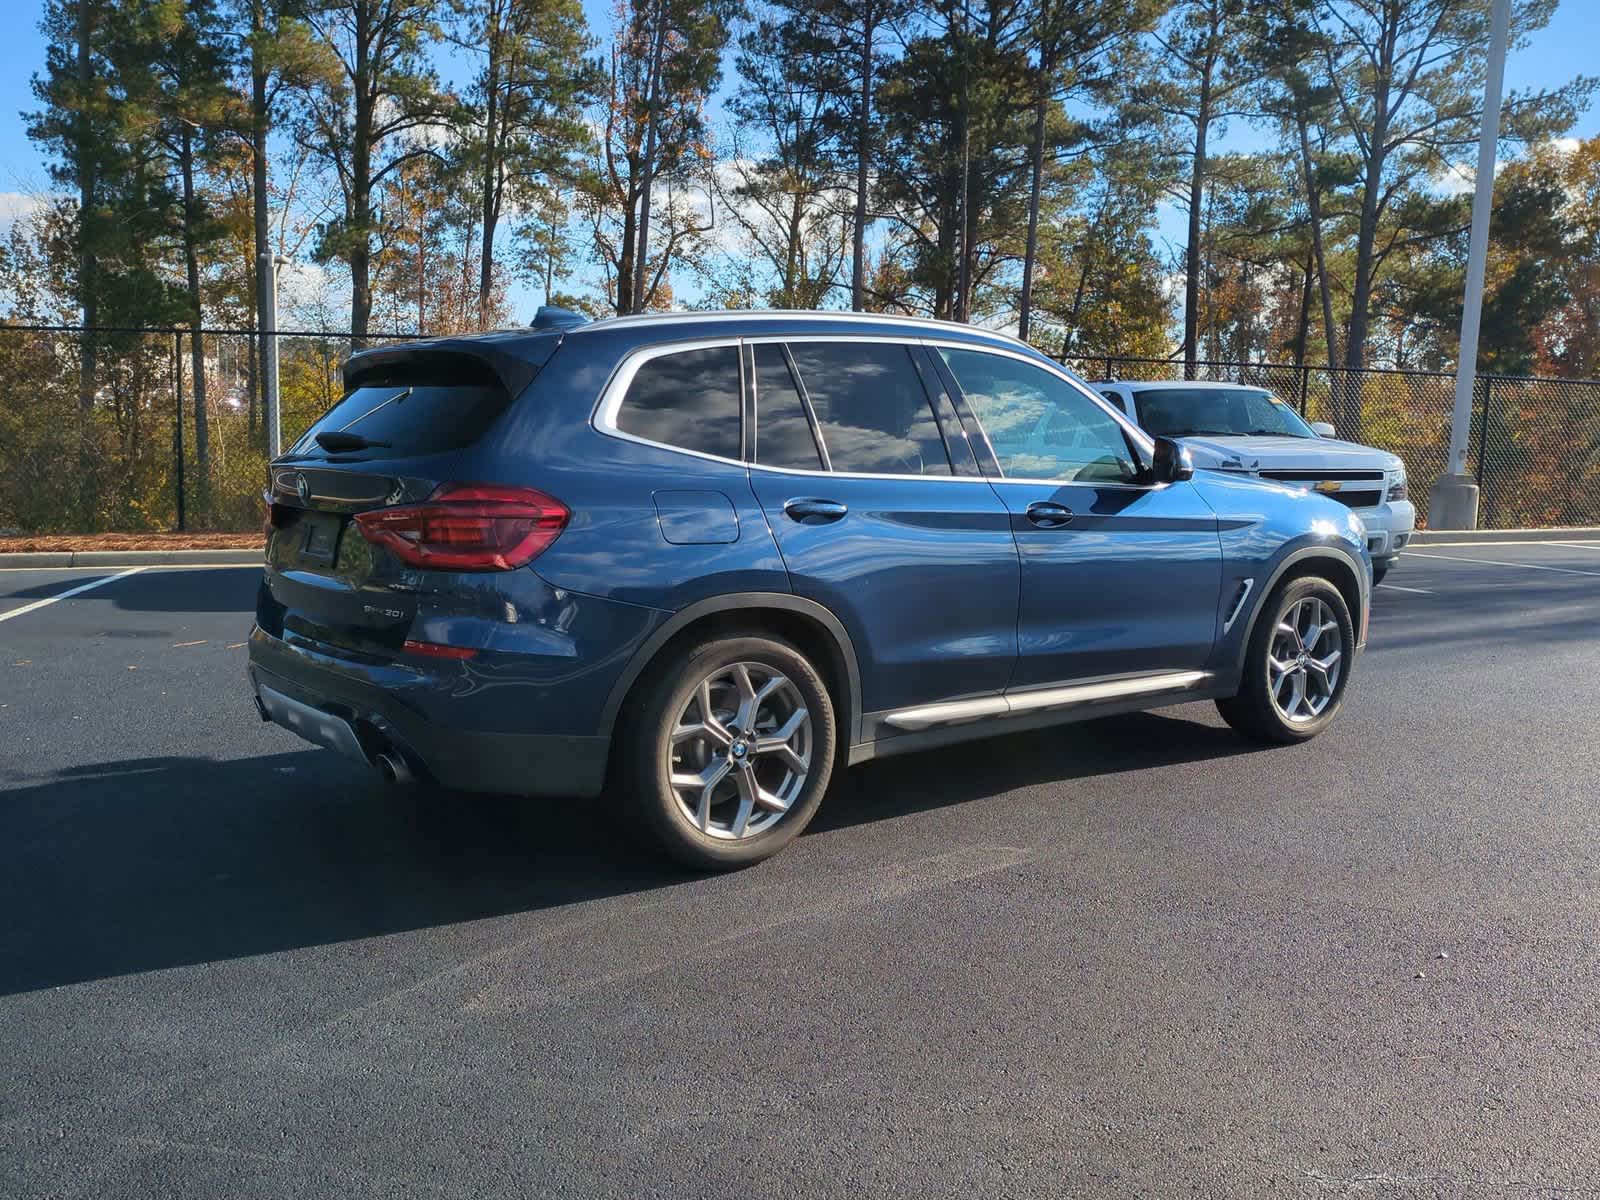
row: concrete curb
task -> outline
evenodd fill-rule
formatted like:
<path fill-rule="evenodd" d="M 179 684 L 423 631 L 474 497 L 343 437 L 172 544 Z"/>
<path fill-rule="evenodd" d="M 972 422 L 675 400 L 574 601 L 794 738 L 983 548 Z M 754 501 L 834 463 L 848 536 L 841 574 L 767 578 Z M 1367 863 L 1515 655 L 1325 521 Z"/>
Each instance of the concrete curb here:
<path fill-rule="evenodd" d="M 1489 544 L 1500 542 L 1543 541 L 1600 541 L 1600 526 L 1538 529 L 1442 530 L 1418 530 L 1408 545 L 1419 546 L 1451 542 L 1477 542 Z"/>
<path fill-rule="evenodd" d="M 26 552 L 0 553 L 0 570 L 11 568 L 41 568 L 223 565 L 228 566 L 262 566 L 264 559 L 264 550 L 199 549 L 195 550 L 125 550 Z"/>

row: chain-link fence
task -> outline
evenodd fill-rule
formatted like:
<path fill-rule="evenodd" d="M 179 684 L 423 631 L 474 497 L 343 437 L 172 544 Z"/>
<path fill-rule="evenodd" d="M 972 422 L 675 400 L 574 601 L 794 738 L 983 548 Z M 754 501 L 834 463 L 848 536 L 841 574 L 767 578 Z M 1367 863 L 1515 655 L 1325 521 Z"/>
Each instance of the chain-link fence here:
<path fill-rule="evenodd" d="M 1485 528 L 1528 528 L 1600 524 L 1600 381 L 1479 375 L 1475 387 L 1468 465 L 1481 487 L 1479 526 Z M 1331 422 L 1341 438 L 1376 446 L 1399 455 L 1407 464 L 1411 497 L 1425 523 L 1429 488 L 1447 468 L 1455 384 L 1454 374 L 1373 368 L 1359 371 L 1313 366 L 1201 361 L 1195 378 L 1267 387 L 1312 420 Z M 1183 362 L 1148 358 L 1098 357 L 1067 360 L 1088 379 L 1183 380 Z"/>
<path fill-rule="evenodd" d="M 252 531 L 259 527 L 266 460 L 266 433 L 259 386 L 261 337 L 248 331 L 126 330 L 0 325 L 0 529 L 43 534 L 112 531 Z M 1600 381 L 1479 376 L 1475 393 L 1469 462 L 1482 487 L 1480 524 L 1486 528 L 1600 524 Z M 1343 437 L 1388 449 L 1407 461 L 1413 500 L 1425 519 L 1428 489 L 1447 464 L 1455 377 L 1443 373 L 1207 361 L 1197 377 L 1267 386 L 1313 420 L 1329 420 Z M 351 349 L 348 337 L 337 333 L 278 333 L 282 437 L 286 446 L 341 396 L 340 365 Z M 1089 379 L 1182 379 L 1183 363 L 1150 358 L 1096 357 L 1068 361 Z M 413 335 L 380 334 L 369 342 Z"/>
<path fill-rule="evenodd" d="M 267 436 L 259 382 L 262 337 L 247 331 L 130 330 L 0 325 L 0 530 L 43 534 L 112 531 L 255 531 L 261 524 Z M 343 395 L 339 368 L 351 349 L 347 334 L 294 332 L 277 334 L 282 438 L 286 446 Z M 414 335 L 370 335 L 369 342 Z"/>

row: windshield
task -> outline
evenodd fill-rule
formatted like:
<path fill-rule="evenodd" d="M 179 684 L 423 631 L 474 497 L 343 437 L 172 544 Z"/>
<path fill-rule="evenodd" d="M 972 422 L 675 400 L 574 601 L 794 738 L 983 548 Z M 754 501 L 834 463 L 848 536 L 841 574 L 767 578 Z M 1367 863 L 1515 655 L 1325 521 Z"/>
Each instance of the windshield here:
<path fill-rule="evenodd" d="M 1317 437 L 1304 420 L 1286 403 L 1265 390 L 1246 388 L 1195 388 L 1144 389 L 1135 393 L 1139 423 L 1152 434 L 1172 437 L 1195 436 L 1254 436 L 1264 435 L 1312 438 Z"/>

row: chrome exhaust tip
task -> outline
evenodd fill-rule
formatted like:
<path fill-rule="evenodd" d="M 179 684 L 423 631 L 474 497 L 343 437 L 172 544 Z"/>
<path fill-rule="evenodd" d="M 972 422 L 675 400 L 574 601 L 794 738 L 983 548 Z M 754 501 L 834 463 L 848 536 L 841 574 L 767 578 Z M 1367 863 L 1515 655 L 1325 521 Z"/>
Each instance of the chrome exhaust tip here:
<path fill-rule="evenodd" d="M 397 786 L 409 786 L 415 782 L 414 774 L 404 759 L 398 754 L 386 751 L 375 756 L 373 763 L 386 783 Z"/>

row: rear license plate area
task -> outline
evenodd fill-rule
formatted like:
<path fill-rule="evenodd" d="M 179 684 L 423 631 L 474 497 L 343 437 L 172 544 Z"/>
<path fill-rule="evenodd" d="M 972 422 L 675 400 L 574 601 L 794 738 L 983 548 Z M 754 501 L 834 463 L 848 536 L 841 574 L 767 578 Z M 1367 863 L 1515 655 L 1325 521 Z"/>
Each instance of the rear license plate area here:
<path fill-rule="evenodd" d="M 300 552 L 301 559 L 310 564 L 329 566 L 333 564 L 338 544 L 341 524 L 339 517 L 329 514 L 307 514 L 299 523 L 303 529 Z"/>

